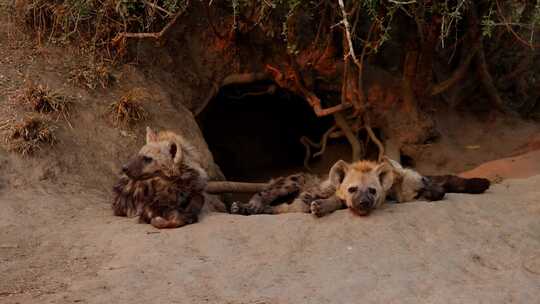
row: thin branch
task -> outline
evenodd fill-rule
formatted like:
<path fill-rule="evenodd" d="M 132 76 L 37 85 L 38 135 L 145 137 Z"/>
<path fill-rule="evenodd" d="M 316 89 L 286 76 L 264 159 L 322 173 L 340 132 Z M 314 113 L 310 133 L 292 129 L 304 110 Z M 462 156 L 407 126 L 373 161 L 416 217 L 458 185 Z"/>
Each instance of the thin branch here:
<path fill-rule="evenodd" d="M 219 33 L 216 28 L 212 20 L 210 13 L 210 9 L 211 3 L 213 1 L 211 1 L 205 5 L 205 12 L 207 19 L 207 21 L 211 28 L 215 36 L 219 38 L 220 39 L 224 39 L 224 36 Z"/>
<path fill-rule="evenodd" d="M 359 83 L 362 78 L 363 63 L 359 61 L 356 56 L 352 40 L 350 26 L 347 16 L 347 13 L 344 6 L 343 0 L 338 0 L 341 9 L 342 15 L 342 19 L 341 24 L 343 24 L 345 31 L 345 36 L 349 49 L 349 53 L 344 55 L 344 63 L 346 67 L 348 65 L 348 58 L 351 57 L 354 63 L 358 67 L 359 73 Z M 361 96 L 357 96 L 360 100 L 353 100 L 353 104 L 356 110 L 356 111 L 360 111 L 360 103 L 364 103 L 365 99 L 362 86 L 360 86 L 361 92 L 360 91 Z M 344 84 L 342 90 L 342 101 L 345 101 L 344 95 L 347 93 L 343 90 L 347 89 L 346 85 L 347 79 L 347 73 L 345 72 L 344 75 Z M 345 67 L 344 71 L 347 71 Z"/>
<path fill-rule="evenodd" d="M 416 3 L 416 0 L 405 1 L 389 0 L 387 0 L 391 3 L 393 3 L 399 5 L 403 5 L 412 4 Z"/>
<path fill-rule="evenodd" d="M 164 27 L 160 32 L 148 33 L 132 33 L 126 32 L 120 33 L 112 40 L 117 41 L 118 41 L 123 38 L 153 38 L 157 40 L 158 40 L 167 33 L 170 28 L 176 23 L 178 18 L 184 13 L 186 12 L 188 7 L 189 7 L 189 2 L 186 3 L 186 8 L 177 12 L 173 17 Z"/>
<path fill-rule="evenodd" d="M 343 18 L 341 23 L 343 24 L 345 29 L 346 37 L 349 47 L 349 53 L 344 56 L 346 57 L 351 56 L 351 57 L 357 66 L 361 66 L 356 56 L 353 45 L 352 40 L 350 29 L 350 25 L 347 18 L 347 13 L 345 9 L 343 0 L 338 0 L 339 5 L 341 9 L 342 14 L 342 18 Z"/>
<path fill-rule="evenodd" d="M 498 0 L 495 0 L 495 1 L 497 8 L 497 12 L 499 16 L 503 21 L 503 22 L 506 26 L 507 30 L 515 37 L 517 41 L 524 45 L 533 49 L 538 48 L 540 48 L 540 44 L 534 44 L 533 41 L 527 41 L 523 38 L 517 33 L 514 30 L 510 24 L 512 22 L 508 22 L 503 14 Z M 534 33 L 534 28 L 530 30 Z"/>
<path fill-rule="evenodd" d="M 369 30 L 366 42 L 364 44 L 361 55 L 360 60 L 358 67 L 359 71 L 358 72 L 358 83 L 359 93 L 360 103 L 365 106 L 366 97 L 363 82 L 363 70 L 364 62 L 367 51 L 367 49 L 370 45 L 371 39 L 372 34 L 375 29 L 377 20 L 374 20 Z"/>
<path fill-rule="evenodd" d="M 168 11 L 154 3 L 148 2 L 150 1 L 143 0 L 143 2 L 149 6 L 158 10 L 164 13 L 168 16 L 172 15 L 172 13 Z"/>

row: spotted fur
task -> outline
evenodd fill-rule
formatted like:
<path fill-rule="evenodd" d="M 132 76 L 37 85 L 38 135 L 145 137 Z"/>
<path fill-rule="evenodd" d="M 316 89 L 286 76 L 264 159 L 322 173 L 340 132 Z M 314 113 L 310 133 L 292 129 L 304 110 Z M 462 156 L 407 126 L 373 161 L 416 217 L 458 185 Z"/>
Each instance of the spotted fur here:
<path fill-rule="evenodd" d="M 233 203 L 232 212 L 246 214 L 298 212 L 311 213 L 320 217 L 342 208 L 346 208 L 359 215 L 368 215 L 371 211 L 380 207 L 389 199 L 399 202 L 406 202 L 418 199 L 424 199 L 432 201 L 443 199 L 446 192 L 472 193 L 483 193 L 489 186 L 489 181 L 482 178 L 466 179 L 451 175 L 441 176 L 423 176 L 412 169 L 404 168 L 398 163 L 388 158 L 384 162 L 378 163 L 364 160 L 350 164 L 340 160 L 333 165 L 327 179 L 322 180 L 312 175 L 299 173 L 285 177 L 281 177 L 271 181 L 264 190 L 254 195 L 247 204 Z"/>

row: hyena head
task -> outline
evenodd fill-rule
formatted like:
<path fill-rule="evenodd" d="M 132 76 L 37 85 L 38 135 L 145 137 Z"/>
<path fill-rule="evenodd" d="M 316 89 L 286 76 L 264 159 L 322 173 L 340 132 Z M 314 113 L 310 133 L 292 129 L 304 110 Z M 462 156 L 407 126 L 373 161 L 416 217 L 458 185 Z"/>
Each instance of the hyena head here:
<path fill-rule="evenodd" d="M 355 213 L 362 216 L 367 215 L 373 210 L 381 206 L 385 201 L 387 192 L 391 189 L 394 179 L 393 169 L 385 162 L 379 164 L 369 161 L 361 161 L 351 164 L 345 162 L 340 159 L 331 169 L 329 177 L 331 183 L 336 186 L 336 195 L 343 200 L 348 208 Z"/>
<path fill-rule="evenodd" d="M 122 172 L 132 179 L 143 179 L 151 177 L 158 174 L 162 174 L 167 176 L 171 175 L 182 159 L 182 152 L 176 143 L 170 140 L 159 140 L 158 135 L 147 126 L 146 143 L 132 159 L 122 167 Z"/>

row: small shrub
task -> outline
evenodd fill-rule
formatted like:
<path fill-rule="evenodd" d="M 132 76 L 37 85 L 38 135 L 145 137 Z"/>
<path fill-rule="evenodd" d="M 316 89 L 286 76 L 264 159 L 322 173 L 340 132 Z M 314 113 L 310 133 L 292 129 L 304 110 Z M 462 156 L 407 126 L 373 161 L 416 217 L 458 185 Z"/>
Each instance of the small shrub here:
<path fill-rule="evenodd" d="M 39 150 L 45 145 L 54 145 L 57 141 L 54 133 L 56 127 L 46 120 L 36 117 L 28 117 L 21 122 L 8 124 L 7 128 L 8 134 L 6 139 L 8 146 L 8 150 L 19 153 L 24 156 L 33 154 Z"/>
<path fill-rule="evenodd" d="M 67 114 L 72 103 L 70 99 L 52 90 L 45 86 L 30 84 L 15 94 L 15 100 L 20 103 L 31 108 L 34 111 L 40 113 L 49 113 L 56 112 L 65 115 Z"/>
<path fill-rule="evenodd" d="M 114 80 L 114 78 L 109 68 L 103 63 L 99 64 L 93 63 L 88 64 L 80 66 L 74 69 L 70 72 L 70 76 L 69 81 L 76 84 L 87 88 L 93 90 L 97 88 L 98 86 L 104 89 L 111 86 Z"/>
<path fill-rule="evenodd" d="M 118 100 L 110 104 L 108 111 L 112 121 L 114 125 L 119 126 L 124 125 L 131 125 L 139 121 L 145 120 L 147 117 L 147 113 L 143 106 L 142 101 L 144 97 L 144 94 L 137 90 L 132 90 L 123 96 Z"/>

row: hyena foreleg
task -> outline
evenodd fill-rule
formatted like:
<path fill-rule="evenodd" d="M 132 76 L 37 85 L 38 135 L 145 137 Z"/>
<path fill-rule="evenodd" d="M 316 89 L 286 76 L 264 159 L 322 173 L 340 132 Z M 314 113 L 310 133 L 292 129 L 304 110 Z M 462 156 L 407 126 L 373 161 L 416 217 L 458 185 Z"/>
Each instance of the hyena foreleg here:
<path fill-rule="evenodd" d="M 253 214 L 270 214 L 274 213 L 274 209 L 272 207 L 288 201 L 292 201 L 301 192 L 305 182 L 303 174 L 296 174 L 284 177 L 281 177 L 271 181 L 267 187 L 262 191 L 254 195 L 246 205 L 236 201 L 231 207 L 231 213 L 248 215 Z"/>
<path fill-rule="evenodd" d="M 331 213 L 337 210 L 342 209 L 345 207 L 342 200 L 335 195 L 328 198 L 319 199 L 312 201 L 310 205 L 310 209 L 311 213 L 318 217 L 321 217 Z"/>
<path fill-rule="evenodd" d="M 146 222 L 159 229 L 170 228 L 176 228 L 197 222 L 198 220 L 198 216 L 204 204 L 204 196 L 201 194 L 194 194 L 184 199 L 185 201 L 178 205 L 170 205 L 162 204 L 158 201 L 145 207 L 140 219 L 141 222 Z"/>

